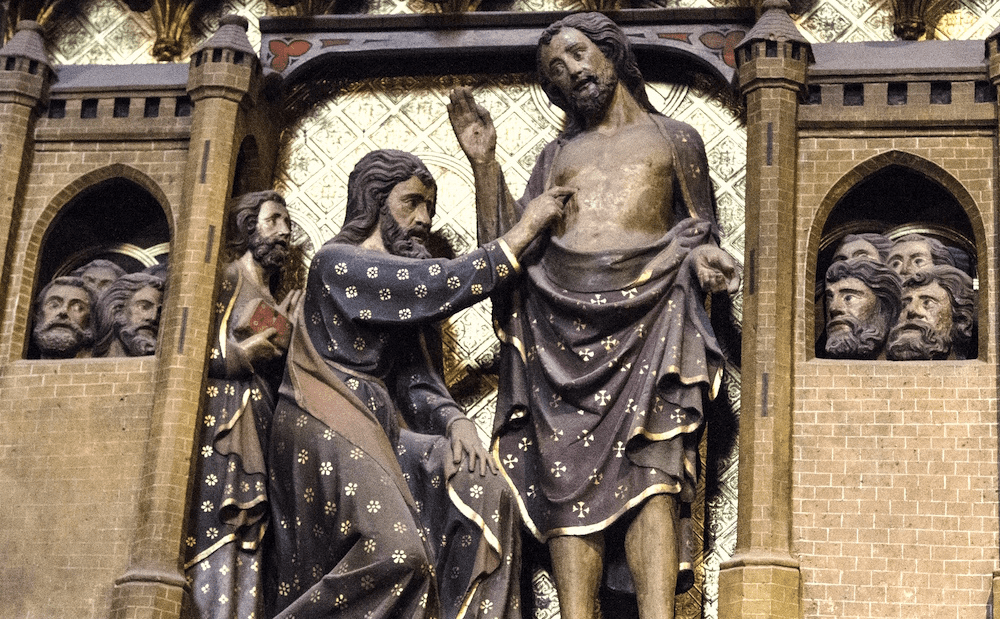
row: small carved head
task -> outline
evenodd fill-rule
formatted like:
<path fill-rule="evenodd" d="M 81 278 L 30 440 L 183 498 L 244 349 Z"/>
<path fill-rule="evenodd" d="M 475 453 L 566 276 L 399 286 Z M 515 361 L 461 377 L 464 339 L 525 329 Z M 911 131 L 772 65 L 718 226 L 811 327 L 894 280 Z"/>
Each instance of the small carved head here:
<path fill-rule="evenodd" d="M 165 282 L 162 278 L 146 273 L 140 272 L 123 276 L 112 284 L 98 302 L 97 311 L 98 338 L 94 348 L 95 356 L 107 356 L 116 339 L 121 346 L 115 348 L 128 356 L 142 356 L 155 354 Z"/>
<path fill-rule="evenodd" d="M 952 254 L 944 244 L 934 238 L 917 234 L 910 234 L 896 239 L 886 260 L 886 264 L 900 275 L 904 279 L 921 269 L 935 265 L 956 266 Z"/>
<path fill-rule="evenodd" d="M 846 234 L 841 240 L 833 256 L 833 261 L 838 261 L 861 257 L 885 263 L 894 243 L 886 236 L 876 233 Z"/>
<path fill-rule="evenodd" d="M 283 265 L 287 256 L 291 235 L 291 223 L 284 198 L 276 191 L 261 191 L 244 194 L 239 198 L 230 215 L 231 229 L 229 248 L 234 255 L 241 256 L 248 250 L 252 252 L 254 259 L 266 269 L 275 271 Z"/>
<path fill-rule="evenodd" d="M 876 359 L 881 353 L 890 329 L 899 315 L 901 287 L 898 274 L 879 262 L 863 257 L 834 262 L 826 272 L 826 351 L 831 357 L 849 359 Z"/>
<path fill-rule="evenodd" d="M 73 276 L 63 276 L 56 278 L 46 285 L 38 295 L 34 319 L 33 340 L 40 352 L 43 359 L 66 358 L 89 356 L 90 348 L 94 340 L 94 330 L 92 324 L 91 313 L 95 303 L 94 293 L 88 288 L 82 278 Z"/>
<path fill-rule="evenodd" d="M 74 270 L 70 275 L 82 278 L 85 283 L 98 299 L 105 289 L 113 282 L 120 277 L 125 274 L 125 270 L 118 265 L 108 260 L 100 259 L 96 259 Z"/>
<path fill-rule="evenodd" d="M 945 265 L 934 265 L 917 271 L 904 281 L 902 299 L 903 306 L 898 322 L 889 335 L 886 351 L 887 357 L 894 360 L 927 360 L 952 358 L 963 359 L 968 358 L 975 328 L 977 295 L 971 278 L 959 269 Z"/>

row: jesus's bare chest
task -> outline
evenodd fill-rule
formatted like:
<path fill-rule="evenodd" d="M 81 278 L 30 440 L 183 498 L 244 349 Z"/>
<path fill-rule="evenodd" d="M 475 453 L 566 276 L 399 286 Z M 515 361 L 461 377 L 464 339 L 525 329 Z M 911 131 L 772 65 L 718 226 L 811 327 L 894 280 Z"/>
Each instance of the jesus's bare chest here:
<path fill-rule="evenodd" d="M 568 247 L 583 251 L 640 246 L 659 238 L 673 226 L 672 199 L 674 164 L 671 150 L 659 131 L 652 125 L 645 124 L 621 130 L 612 135 L 584 134 L 570 141 L 558 155 L 551 179 L 551 184 L 574 188 L 577 192 L 567 211 L 561 238 Z"/>

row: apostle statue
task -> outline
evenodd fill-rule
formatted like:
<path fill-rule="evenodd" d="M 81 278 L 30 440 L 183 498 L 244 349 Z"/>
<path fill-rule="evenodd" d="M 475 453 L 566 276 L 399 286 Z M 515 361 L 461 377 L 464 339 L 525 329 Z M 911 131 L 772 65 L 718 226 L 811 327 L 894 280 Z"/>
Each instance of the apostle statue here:
<path fill-rule="evenodd" d="M 517 257 L 534 237 L 560 216 L 568 193 L 557 188 L 529 203 L 519 223 L 498 239 L 453 260 L 431 258 L 426 246 L 436 202 L 437 185 L 422 161 L 409 153 L 384 149 L 363 156 L 349 177 L 345 223 L 339 234 L 325 244 L 312 259 L 304 300 L 296 321 L 272 431 L 268 458 L 274 546 L 267 568 L 270 611 L 283 618 L 332 617 L 386 619 L 519 617 L 519 526 L 515 503 L 476 431 L 446 389 L 438 363 L 441 347 L 436 322 L 511 285 L 520 269 Z"/>
<path fill-rule="evenodd" d="M 215 313 L 215 330 L 212 336 L 207 385 L 195 449 L 193 489 L 189 507 L 186 571 L 191 584 L 193 615 L 199 618 L 263 617 L 262 556 L 260 543 L 266 531 L 268 513 L 264 451 L 291 330 L 290 318 L 302 291 L 292 291 L 279 303 L 274 296 L 289 249 L 291 223 L 283 196 L 270 190 L 242 195 L 230 213 L 229 248 L 235 259 L 226 265 Z"/>
<path fill-rule="evenodd" d="M 81 278 L 73 276 L 62 276 L 54 279 L 42 289 L 37 298 L 32 337 L 42 359 L 62 359 L 91 357 L 94 332 L 92 317 L 92 309 L 95 304 L 94 295 Z"/>
<path fill-rule="evenodd" d="M 895 324 L 900 312 L 901 283 L 898 275 L 892 269 L 865 256 L 833 262 L 828 269 L 825 278 L 826 336 L 825 351 L 829 357 L 845 359 L 885 359 L 884 348 L 889 331 Z"/>
<path fill-rule="evenodd" d="M 94 348 L 94 357 L 106 357 L 145 356 L 155 354 L 160 320 L 164 283 L 160 277 L 141 272 L 120 276 L 106 287 L 97 304 L 97 338 Z"/>
<path fill-rule="evenodd" d="M 453 127 L 475 175 L 480 243 L 495 238 L 520 219 L 524 204 L 552 187 L 572 190 L 563 224 L 524 254 L 525 274 L 512 294 L 493 297 L 498 336 L 503 342 L 493 450 L 503 473 L 516 489 L 525 525 L 550 550 L 563 619 L 591 619 L 606 557 L 632 576 L 642 619 L 671 618 L 684 544 L 679 514 L 694 498 L 700 430 L 705 397 L 715 396 L 724 362 L 703 305 L 705 292 L 736 292 L 739 278 L 735 261 L 719 247 L 714 198 L 703 140 L 691 126 L 662 116 L 653 109 L 626 35 L 613 21 L 595 12 L 568 16 L 543 31 L 537 52 L 539 81 L 551 101 L 567 112 L 566 130 L 540 153 L 521 202 L 512 200 L 495 157 L 496 133 L 489 115 L 464 88 L 453 91 L 449 109 Z"/>
<path fill-rule="evenodd" d="M 894 360 L 919 360 L 964 359 L 973 356 L 975 348 L 976 303 L 977 297 L 971 278 L 959 269 L 945 265 L 933 265 L 914 272 L 903 282 L 902 297 L 902 310 L 897 323 L 889 333 L 886 352 L 887 358 Z"/>

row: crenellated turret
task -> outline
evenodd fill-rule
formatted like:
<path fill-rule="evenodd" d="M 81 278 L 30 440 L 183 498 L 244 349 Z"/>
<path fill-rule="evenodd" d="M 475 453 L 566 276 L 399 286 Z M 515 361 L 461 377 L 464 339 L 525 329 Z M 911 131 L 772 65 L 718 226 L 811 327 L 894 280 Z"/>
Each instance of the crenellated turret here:
<path fill-rule="evenodd" d="M 194 101 L 207 97 L 217 96 L 249 104 L 254 103 L 259 89 L 261 73 L 260 62 L 247 36 L 248 22 L 246 18 L 238 15 L 228 15 L 220 19 L 220 28 L 191 55 L 188 91 Z"/>

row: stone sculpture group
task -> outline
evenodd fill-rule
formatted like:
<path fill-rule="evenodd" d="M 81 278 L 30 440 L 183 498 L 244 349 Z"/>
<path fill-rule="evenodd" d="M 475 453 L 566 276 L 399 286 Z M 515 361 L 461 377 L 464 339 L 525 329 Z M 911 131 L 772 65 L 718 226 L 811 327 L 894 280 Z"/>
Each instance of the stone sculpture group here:
<path fill-rule="evenodd" d="M 970 275 L 956 267 L 955 251 L 933 237 L 914 234 L 904 235 L 893 241 L 877 232 L 844 236 L 825 275 L 825 308 L 826 326 L 822 351 L 830 358 L 873 360 L 884 359 L 899 361 L 919 360 L 967 359 L 975 356 L 975 344 L 977 295 Z"/>
<path fill-rule="evenodd" d="M 433 256 L 427 248 L 439 189 L 423 161 L 405 151 L 377 150 L 362 157 L 350 175 L 344 227 L 313 256 L 305 288 L 278 296 L 293 226 L 283 196 L 271 191 L 245 194 L 230 211 L 229 260 L 222 275 L 193 471 L 185 562 L 194 614 L 200 617 L 520 617 L 521 529 L 548 546 L 563 618 L 592 619 L 603 576 L 612 572 L 629 576 L 607 584 L 635 593 L 641 618 L 672 618 L 675 592 L 690 586 L 690 513 L 706 399 L 716 396 L 724 361 L 705 310 L 705 295 L 737 292 L 740 278 L 735 260 L 719 247 L 714 195 L 704 146 L 697 131 L 654 110 L 625 33 L 607 17 L 587 12 L 562 19 L 543 31 L 538 48 L 538 78 L 549 99 L 567 113 L 566 128 L 539 155 L 522 199 L 512 198 L 496 158 L 496 132 L 489 114 L 465 87 L 451 92 L 448 115 L 475 177 L 479 248 L 451 260 Z M 975 354 L 975 290 L 946 247 L 931 237 L 861 234 L 844 237 L 825 276 L 825 327 L 820 354 L 841 359 L 961 359 Z M 156 273 L 126 273 L 112 262 L 95 261 L 48 283 L 37 297 L 32 341 L 43 358 L 154 355 L 165 281 Z M 438 321 L 484 299 L 492 299 L 497 337 L 502 341 L 496 419 L 489 449 L 448 391 L 443 378 Z"/>

